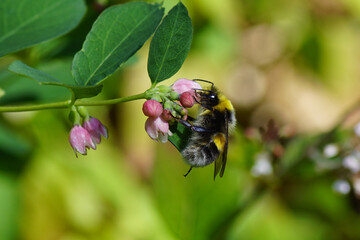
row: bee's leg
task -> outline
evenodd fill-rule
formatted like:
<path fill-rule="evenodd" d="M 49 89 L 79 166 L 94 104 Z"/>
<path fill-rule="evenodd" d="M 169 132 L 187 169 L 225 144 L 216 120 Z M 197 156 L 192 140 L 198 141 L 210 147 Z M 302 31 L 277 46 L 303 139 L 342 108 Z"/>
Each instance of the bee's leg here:
<path fill-rule="evenodd" d="M 183 175 L 185 176 L 183 177 L 185 177 L 189 174 L 193 167 L 191 166 L 187 173 Z"/>
<path fill-rule="evenodd" d="M 192 121 L 193 121 L 195 120 L 196 119 L 190 116 L 187 116 L 187 120 Z"/>
<path fill-rule="evenodd" d="M 197 103 L 202 106 L 202 107 L 211 111 L 213 111 L 213 107 L 207 105 L 200 102 L 195 98 L 194 98 L 196 103 Z"/>
<path fill-rule="evenodd" d="M 202 107 L 208 109 L 208 110 L 213 111 L 213 107 L 209 106 L 205 104 L 199 103 Z"/>
<path fill-rule="evenodd" d="M 196 132 L 207 132 L 209 133 L 214 132 L 210 130 L 202 127 L 196 126 L 194 126 L 190 123 L 184 120 L 180 119 L 181 120 L 177 120 L 186 127 L 187 127 Z"/>

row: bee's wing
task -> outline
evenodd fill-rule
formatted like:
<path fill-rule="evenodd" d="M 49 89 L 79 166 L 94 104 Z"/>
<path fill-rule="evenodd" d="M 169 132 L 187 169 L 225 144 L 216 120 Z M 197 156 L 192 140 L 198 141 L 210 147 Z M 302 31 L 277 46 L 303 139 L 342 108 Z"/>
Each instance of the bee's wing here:
<path fill-rule="evenodd" d="M 215 160 L 214 175 L 214 181 L 219 172 L 221 168 L 222 164 L 221 165 L 222 161 L 222 157 L 223 156 L 222 152 L 219 158 Z"/>
<path fill-rule="evenodd" d="M 225 143 L 224 148 L 222 154 L 220 158 L 221 160 L 221 164 L 220 177 L 223 177 L 227 160 L 228 142 L 228 125 L 229 121 L 228 117 L 228 113 L 226 110 L 225 115 Z"/>
<path fill-rule="evenodd" d="M 214 180 L 220 171 L 220 177 L 223 177 L 227 160 L 228 141 L 228 114 L 229 113 L 225 112 L 225 144 L 223 150 L 220 154 L 219 158 L 215 161 L 214 178 Z"/>

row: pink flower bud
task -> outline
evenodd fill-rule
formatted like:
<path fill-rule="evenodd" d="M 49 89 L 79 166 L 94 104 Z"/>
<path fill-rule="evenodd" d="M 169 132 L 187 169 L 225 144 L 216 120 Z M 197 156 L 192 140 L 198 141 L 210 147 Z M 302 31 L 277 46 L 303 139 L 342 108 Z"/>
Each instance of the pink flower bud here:
<path fill-rule="evenodd" d="M 144 115 L 148 116 L 149 117 L 156 118 L 160 116 L 163 111 L 163 107 L 162 107 L 161 103 L 153 99 L 149 99 L 151 100 L 147 100 L 143 105 L 143 111 Z"/>
<path fill-rule="evenodd" d="M 75 125 L 71 130 L 70 132 L 69 141 L 75 152 L 75 153 L 77 157 L 77 152 L 82 153 L 80 154 L 86 155 L 87 153 L 87 148 L 91 148 L 96 149 L 96 146 L 90 134 L 86 129 L 79 125 Z"/>
<path fill-rule="evenodd" d="M 84 122 L 83 125 L 83 126 L 88 132 L 91 136 L 93 140 L 96 144 L 99 144 L 101 141 L 101 135 L 105 137 L 106 138 L 108 138 L 108 135 L 106 127 L 97 119 L 93 117 L 90 117 L 89 120 Z"/>
<path fill-rule="evenodd" d="M 181 103 L 183 107 L 187 108 L 191 108 L 194 104 L 195 102 L 194 95 L 192 91 L 188 91 L 183 93 L 180 95 L 180 103 Z"/>
<path fill-rule="evenodd" d="M 176 80 L 172 86 L 173 90 L 178 93 L 181 94 L 185 92 L 192 91 L 194 92 L 194 89 L 201 89 L 201 85 L 196 82 L 195 81 L 183 78 Z"/>
<path fill-rule="evenodd" d="M 160 117 L 154 118 L 149 117 L 146 121 L 145 125 L 145 129 L 149 136 L 154 140 L 159 141 L 163 143 L 167 142 L 168 138 L 168 136 L 171 136 L 172 134 L 169 129 L 169 125 L 168 122 L 167 122 Z"/>
<path fill-rule="evenodd" d="M 171 115 L 171 111 L 168 109 L 164 109 L 164 110 L 161 115 L 161 117 L 163 120 L 168 122 L 169 121 L 174 117 Z"/>

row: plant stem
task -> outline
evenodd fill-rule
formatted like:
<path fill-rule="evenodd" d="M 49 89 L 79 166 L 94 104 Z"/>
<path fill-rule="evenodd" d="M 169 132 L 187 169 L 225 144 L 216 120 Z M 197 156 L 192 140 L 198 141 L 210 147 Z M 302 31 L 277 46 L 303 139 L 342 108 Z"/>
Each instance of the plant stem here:
<path fill-rule="evenodd" d="M 43 104 L 28 105 L 18 106 L 0 106 L 0 112 L 13 112 L 34 111 L 40 110 L 55 109 L 64 109 L 68 108 L 72 106 L 72 102 L 71 100 L 67 100 L 67 101 L 58 102 Z M 126 97 L 113 99 L 103 100 L 86 101 L 82 100 L 76 100 L 73 105 L 78 106 L 101 106 L 114 104 L 131 101 L 141 99 L 145 99 L 146 97 L 146 92 L 139 94 Z"/>

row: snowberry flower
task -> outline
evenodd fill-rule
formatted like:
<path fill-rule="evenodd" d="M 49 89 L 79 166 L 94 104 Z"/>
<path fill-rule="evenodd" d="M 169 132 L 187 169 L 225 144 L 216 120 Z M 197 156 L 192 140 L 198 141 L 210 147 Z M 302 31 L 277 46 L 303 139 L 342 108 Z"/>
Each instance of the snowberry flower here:
<path fill-rule="evenodd" d="M 352 180 L 352 184 L 354 191 L 354 192 L 357 197 L 360 197 L 360 178 L 357 176 L 355 176 Z"/>
<path fill-rule="evenodd" d="M 146 121 L 145 125 L 145 129 L 149 136 L 154 140 L 159 141 L 163 143 L 167 142 L 169 136 L 173 135 L 169 129 L 169 125 L 168 122 L 167 122 L 160 117 L 154 118 L 149 117 Z"/>
<path fill-rule="evenodd" d="M 91 148 L 96 149 L 96 146 L 90 134 L 86 129 L 81 126 L 76 124 L 71 130 L 70 132 L 69 141 L 75 152 L 75 153 L 77 157 L 77 152 L 82 153 L 80 154 L 86 155 L 87 153 L 87 148 Z"/>
<path fill-rule="evenodd" d="M 187 108 L 191 108 L 194 104 L 195 103 L 194 94 L 192 91 L 188 91 L 183 93 L 180 95 L 180 102 L 183 107 Z"/>
<path fill-rule="evenodd" d="M 338 193 L 340 194 L 344 194 L 344 195 L 349 193 L 351 189 L 350 183 L 348 181 L 341 179 L 336 180 L 333 184 L 333 190 Z"/>
<path fill-rule="evenodd" d="M 358 123 L 354 126 L 354 131 L 356 135 L 360 137 L 360 122 Z"/>
<path fill-rule="evenodd" d="M 328 144 L 324 147 L 323 152 L 324 156 L 328 158 L 331 158 L 336 156 L 339 152 L 339 148 L 336 144 L 330 143 L 332 144 Z"/>
<path fill-rule="evenodd" d="M 260 153 L 255 156 L 255 162 L 251 170 L 252 175 L 256 177 L 273 175 L 272 174 L 273 172 L 273 168 L 271 164 L 271 158 L 269 154 L 267 153 Z"/>
<path fill-rule="evenodd" d="M 108 135 L 106 127 L 97 119 L 93 117 L 90 117 L 88 120 L 83 123 L 83 128 L 85 128 L 90 135 L 93 140 L 96 144 L 99 144 L 101 141 L 101 135 L 105 137 L 106 138 L 108 138 Z"/>
<path fill-rule="evenodd" d="M 201 85 L 196 82 L 195 81 L 183 78 L 181 78 L 174 82 L 173 86 L 172 84 L 172 89 L 176 92 L 180 94 L 190 91 L 194 93 L 193 94 L 195 93 L 194 89 L 201 89 Z"/>
<path fill-rule="evenodd" d="M 349 155 L 344 158 L 342 163 L 344 167 L 350 170 L 351 172 L 356 173 L 360 171 L 360 161 L 356 156 L 352 155 Z"/>
<path fill-rule="evenodd" d="M 144 115 L 155 118 L 159 117 L 162 113 L 163 112 L 163 108 L 160 102 L 157 101 L 153 99 L 149 99 L 151 100 L 147 100 L 143 105 L 143 108 L 142 108 Z"/>
<path fill-rule="evenodd" d="M 174 118 L 173 117 L 173 115 L 172 117 L 171 112 L 169 109 L 164 109 L 161 115 L 161 117 L 163 120 L 168 122 L 169 121 Z"/>

